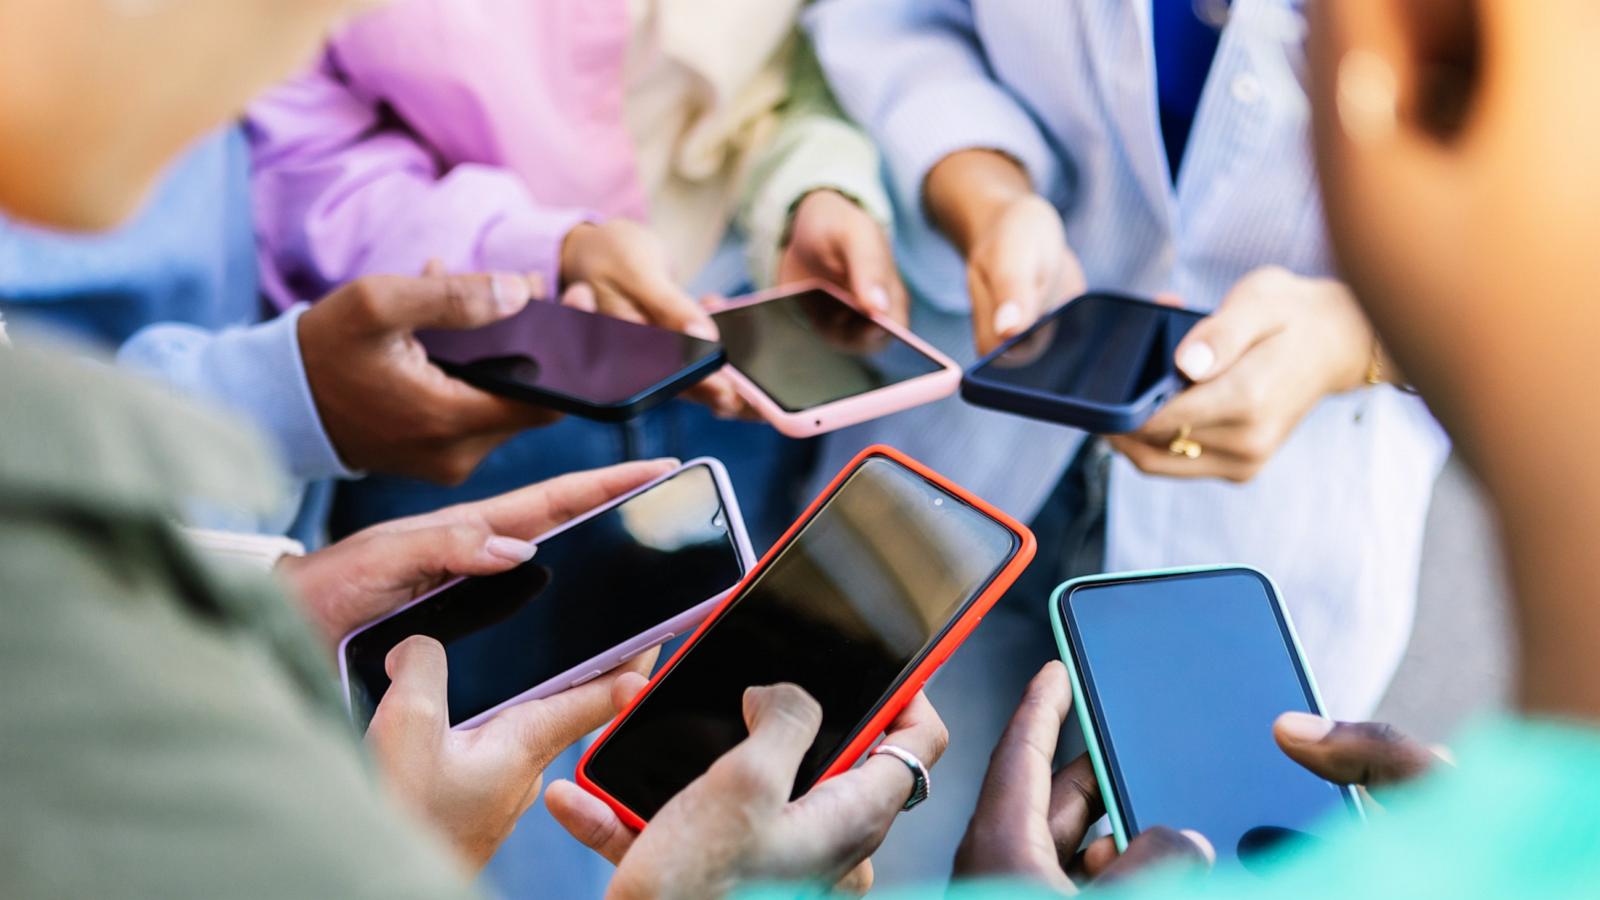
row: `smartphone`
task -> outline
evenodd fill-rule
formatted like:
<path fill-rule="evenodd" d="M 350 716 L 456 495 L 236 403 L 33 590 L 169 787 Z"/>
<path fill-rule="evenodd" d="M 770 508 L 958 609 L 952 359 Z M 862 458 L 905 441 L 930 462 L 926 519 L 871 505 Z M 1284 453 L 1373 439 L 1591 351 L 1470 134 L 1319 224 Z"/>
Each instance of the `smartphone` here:
<path fill-rule="evenodd" d="M 506 707 L 576 686 L 673 637 L 693 630 L 741 580 L 755 559 L 724 466 L 709 457 L 692 462 L 536 539 L 537 553 L 531 561 L 498 575 L 458 579 L 347 635 L 338 649 L 341 671 L 353 717 L 364 729 L 389 685 L 384 659 L 397 644 L 413 635 L 429 635 L 444 644 L 448 660 L 448 706 L 452 727 L 473 728 Z"/>
<path fill-rule="evenodd" d="M 1002 345 L 972 366 L 961 381 L 962 397 L 972 404 L 1079 428 L 1095 434 L 1118 434 L 1137 430 L 1159 407 L 1188 384 L 1173 362 L 1177 346 L 1203 314 L 1131 297 L 1090 292 L 1040 319 L 1032 328 Z"/>
<path fill-rule="evenodd" d="M 467 331 L 423 331 L 417 335 L 432 360 L 448 373 L 485 390 L 585 418 L 611 422 L 624 421 L 647 411 L 711 375 L 723 365 L 725 357 L 722 345 L 669 330 L 536 300 L 512 317 L 483 328 Z"/>
<path fill-rule="evenodd" d="M 590 749 L 578 767 L 578 783 L 612 806 L 623 820 L 636 829 L 747 735 L 741 700 L 747 687 L 785 682 L 800 686 L 819 702 L 824 713 L 820 731 L 800 766 L 793 794 L 800 796 L 821 780 L 851 768 L 1033 558 L 1034 538 L 1024 526 L 891 448 L 871 446 L 851 463 Z"/>
<path fill-rule="evenodd" d="M 960 370 L 952 361 L 896 323 L 863 310 L 831 286 L 813 280 L 714 306 L 712 315 L 725 345 L 731 374 L 741 395 L 783 434 L 797 438 L 817 435 L 953 395 L 960 382 Z"/>
<path fill-rule="evenodd" d="M 1320 834 L 1346 817 L 1363 817 L 1355 789 L 1325 781 L 1292 762 L 1275 744 L 1271 725 L 1283 711 L 1322 713 L 1322 703 L 1287 612 L 1271 579 L 1249 566 L 1223 566 L 1086 577 L 1063 583 L 1050 598 L 1050 614 L 1061 655 L 1072 674 L 1074 702 L 1119 849 L 1144 829 L 1156 825 L 1199 830 L 1211 840 L 1221 860 L 1245 861 L 1302 836 Z"/>

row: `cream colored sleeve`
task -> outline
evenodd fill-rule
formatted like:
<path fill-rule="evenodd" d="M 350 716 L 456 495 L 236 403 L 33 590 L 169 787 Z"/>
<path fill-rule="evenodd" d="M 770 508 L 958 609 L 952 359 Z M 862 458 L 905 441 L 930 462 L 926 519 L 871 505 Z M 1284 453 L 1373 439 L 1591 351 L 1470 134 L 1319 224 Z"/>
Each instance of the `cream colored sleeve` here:
<path fill-rule="evenodd" d="M 798 31 L 789 80 L 789 96 L 779 111 L 778 127 L 769 142 L 756 153 L 740 192 L 738 223 L 746 238 L 748 268 L 759 287 L 772 284 L 793 209 L 804 196 L 814 190 L 832 189 L 852 199 L 892 234 L 893 210 L 881 177 L 879 153 L 869 137 L 843 114 L 833 97 L 808 40 Z"/>

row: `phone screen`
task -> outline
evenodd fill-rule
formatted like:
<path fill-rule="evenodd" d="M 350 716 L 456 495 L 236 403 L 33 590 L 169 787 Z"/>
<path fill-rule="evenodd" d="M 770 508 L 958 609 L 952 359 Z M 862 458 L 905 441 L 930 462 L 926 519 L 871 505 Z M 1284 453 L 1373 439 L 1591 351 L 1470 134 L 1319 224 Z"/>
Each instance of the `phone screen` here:
<path fill-rule="evenodd" d="M 1074 300 L 1039 323 L 1007 351 L 979 369 L 977 375 L 985 381 L 1036 392 L 1082 400 L 1102 405 L 1117 406 L 1135 403 L 1175 369 L 1173 359 L 1178 343 L 1203 316 L 1199 313 L 1111 295 L 1090 294 Z"/>
<path fill-rule="evenodd" d="M 646 820 L 747 735 L 741 700 L 746 687 L 788 682 L 799 686 L 820 702 L 824 714 L 819 734 L 804 757 L 795 784 L 796 797 L 811 787 L 883 702 L 1020 549 L 1016 533 L 902 465 L 882 457 L 872 457 L 859 466 L 688 650 L 596 750 L 585 769 L 589 778 Z"/>
<path fill-rule="evenodd" d="M 810 290 L 713 314 L 731 365 L 746 376 L 788 413 L 803 411 L 940 371 L 943 366 L 827 291 Z"/>
<path fill-rule="evenodd" d="M 509 319 L 472 331 L 426 331 L 418 336 L 432 358 L 464 375 L 532 388 L 598 406 L 620 406 L 638 398 L 720 350 L 717 344 L 663 329 L 536 300 Z"/>
<path fill-rule="evenodd" d="M 1315 711 L 1314 697 L 1269 582 L 1253 570 L 1228 570 L 1082 586 L 1066 594 L 1062 608 L 1100 741 L 1130 837 L 1153 825 L 1197 829 L 1211 840 L 1221 858 L 1247 858 L 1289 837 L 1316 832 L 1331 812 L 1353 806 L 1345 790 L 1307 772 L 1283 754 L 1272 739 L 1272 722 L 1285 711 Z"/>
<path fill-rule="evenodd" d="M 345 649 L 353 712 L 363 728 L 389 685 L 384 663 L 389 650 L 408 637 L 419 634 L 434 637 L 445 646 L 448 659 L 448 701 L 451 724 L 463 722 L 627 642 L 737 585 L 745 569 L 711 468 L 697 464 L 639 494 L 540 543 L 533 560 L 505 573 L 464 580 L 351 637 Z"/>

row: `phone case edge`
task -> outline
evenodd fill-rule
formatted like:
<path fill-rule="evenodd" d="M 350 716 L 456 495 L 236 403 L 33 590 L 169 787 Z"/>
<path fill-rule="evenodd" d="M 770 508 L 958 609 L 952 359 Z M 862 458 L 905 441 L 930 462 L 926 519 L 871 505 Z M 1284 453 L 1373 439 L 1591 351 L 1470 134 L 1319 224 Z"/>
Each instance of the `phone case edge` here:
<path fill-rule="evenodd" d="M 1015 553 L 926 656 L 886 698 L 830 766 L 818 777 L 818 783 L 850 769 L 882 735 L 884 729 L 964 640 L 1032 560 L 1037 550 L 1036 538 L 1024 524 L 897 449 L 882 444 L 865 447 L 830 481 L 721 603 L 713 610 L 667 663 L 659 668 L 649 682 L 586 748 L 575 769 L 574 782 L 612 808 L 622 821 L 636 832 L 645 829 L 646 821 L 591 779 L 586 771 L 595 753 L 641 701 L 645 699 L 760 572 L 764 570 L 820 508 L 864 462 L 875 456 L 884 456 L 916 472 L 1012 531 L 1020 539 Z"/>
<path fill-rule="evenodd" d="M 785 436 L 796 438 L 813 437 L 913 408 L 950 396 L 959 390 L 963 372 L 956 362 L 907 328 L 863 307 L 836 286 L 822 279 L 810 279 L 779 286 L 724 302 L 711 308 L 712 313 L 754 305 L 808 290 L 822 290 L 859 312 L 939 365 L 940 370 L 905 381 L 800 411 L 788 411 L 729 361 L 727 369 L 739 394 L 759 412 L 762 418 Z"/>
<path fill-rule="evenodd" d="M 551 538 L 641 494 L 695 466 L 704 465 L 711 471 L 716 490 L 723 503 L 742 570 L 740 579 L 734 586 L 695 605 L 687 610 L 488 709 L 453 726 L 450 730 L 466 730 L 482 724 L 504 710 L 525 702 L 549 696 L 571 687 L 570 680 L 598 666 L 602 673 L 615 668 L 630 658 L 660 645 L 683 629 L 696 628 L 741 585 L 755 564 L 755 556 L 732 483 L 724 465 L 714 457 L 699 457 L 683 463 L 669 472 L 538 536 L 535 543 Z M 453 579 L 384 615 L 355 627 L 339 641 L 337 652 L 338 673 L 346 712 L 353 715 L 350 698 L 350 677 L 345 650 L 349 641 L 372 626 L 391 618 L 472 576 L 464 576 Z"/>

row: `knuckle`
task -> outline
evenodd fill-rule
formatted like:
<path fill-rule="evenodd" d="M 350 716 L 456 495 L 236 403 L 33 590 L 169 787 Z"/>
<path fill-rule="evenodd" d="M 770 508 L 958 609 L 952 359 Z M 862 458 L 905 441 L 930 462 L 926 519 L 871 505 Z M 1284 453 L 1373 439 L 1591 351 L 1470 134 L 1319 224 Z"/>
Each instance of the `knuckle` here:
<path fill-rule="evenodd" d="M 746 799 L 765 796 L 780 790 L 777 778 L 769 766 L 749 753 L 729 753 L 714 764 L 711 771 L 721 790 L 734 799 Z"/>

